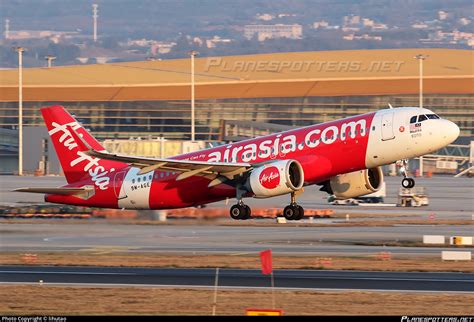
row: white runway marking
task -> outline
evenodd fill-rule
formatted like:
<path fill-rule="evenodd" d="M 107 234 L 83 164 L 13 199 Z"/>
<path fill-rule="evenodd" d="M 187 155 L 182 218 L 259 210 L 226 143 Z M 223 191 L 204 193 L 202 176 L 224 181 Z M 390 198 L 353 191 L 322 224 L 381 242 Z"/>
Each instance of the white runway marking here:
<path fill-rule="evenodd" d="M 183 289 L 214 289 L 216 286 L 196 285 L 178 285 L 156 284 L 118 284 L 96 283 L 47 283 L 43 282 L 42 286 L 53 286 L 87 287 L 118 288 L 118 287 L 129 288 L 160 288 Z M 473 292 L 463 291 L 448 291 L 426 290 L 401 290 L 379 289 L 367 289 L 323 288 L 304 288 L 280 287 L 276 286 L 276 290 L 290 290 L 297 291 L 320 292 L 376 292 L 405 293 L 422 293 L 465 294 L 473 295 Z M 259 290 L 266 291 L 271 290 L 271 287 L 256 287 L 234 286 L 218 286 L 218 289 L 223 290 Z M 36 282 L 0 282 L 0 285 L 29 285 L 33 286 L 40 284 Z"/>
<path fill-rule="evenodd" d="M 1 273 L 12 274 L 64 274 L 85 275 L 138 275 L 135 273 L 119 273 L 99 272 L 78 272 L 70 271 L 72 272 L 54 271 L 49 272 L 47 271 L 0 271 L 0 275 Z"/>

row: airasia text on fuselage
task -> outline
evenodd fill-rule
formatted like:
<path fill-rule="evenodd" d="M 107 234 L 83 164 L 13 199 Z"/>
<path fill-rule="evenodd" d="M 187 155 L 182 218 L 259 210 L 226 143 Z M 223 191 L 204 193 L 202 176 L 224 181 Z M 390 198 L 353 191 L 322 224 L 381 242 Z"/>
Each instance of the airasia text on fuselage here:
<path fill-rule="evenodd" d="M 343 141 L 350 137 L 354 139 L 358 133 L 363 138 L 369 129 L 366 128 L 366 119 L 362 118 L 339 124 L 332 125 L 321 129 L 320 126 L 312 126 L 294 131 L 299 133 L 282 133 L 269 137 L 258 144 L 251 142 L 239 142 L 227 145 L 224 149 L 220 148 L 209 152 L 204 158 L 210 162 L 237 162 L 240 160 L 243 162 L 251 162 L 260 159 L 272 159 L 283 158 L 289 153 L 306 148 L 315 148 L 321 144 L 330 145 L 339 140 Z"/>

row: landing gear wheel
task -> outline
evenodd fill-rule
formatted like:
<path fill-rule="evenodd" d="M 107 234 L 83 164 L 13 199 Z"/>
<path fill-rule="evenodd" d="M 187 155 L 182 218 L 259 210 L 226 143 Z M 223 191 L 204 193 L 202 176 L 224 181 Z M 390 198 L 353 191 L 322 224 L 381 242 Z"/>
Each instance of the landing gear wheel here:
<path fill-rule="evenodd" d="M 245 218 L 247 214 L 247 210 L 245 205 L 237 204 L 235 205 L 233 205 L 230 210 L 230 215 L 232 219 L 236 220 L 240 220 Z"/>
<path fill-rule="evenodd" d="M 243 204 L 237 204 L 232 206 L 230 210 L 230 215 L 232 219 L 237 220 L 243 220 L 250 219 L 251 217 L 251 208 L 248 206 L 242 203 Z"/>
<path fill-rule="evenodd" d="M 296 220 L 300 220 L 304 218 L 304 208 L 299 205 L 297 206 L 299 215 L 298 216 L 296 219 Z"/>
<path fill-rule="evenodd" d="M 247 220 L 245 219 L 250 219 L 251 217 L 251 208 L 247 205 L 245 205 L 246 215 L 241 219 Z"/>
<path fill-rule="evenodd" d="M 401 183 L 403 188 L 413 188 L 415 185 L 415 180 L 412 178 L 404 178 Z"/>
<path fill-rule="evenodd" d="M 299 206 L 294 204 L 290 204 L 284 208 L 283 214 L 286 219 L 289 220 L 298 220 L 300 215 L 299 212 Z"/>

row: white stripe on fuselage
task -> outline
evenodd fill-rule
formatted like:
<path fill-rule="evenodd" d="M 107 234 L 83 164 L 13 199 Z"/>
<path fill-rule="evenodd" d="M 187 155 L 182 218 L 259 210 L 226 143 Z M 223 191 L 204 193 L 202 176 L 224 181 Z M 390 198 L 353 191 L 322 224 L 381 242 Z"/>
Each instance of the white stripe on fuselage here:
<path fill-rule="evenodd" d="M 125 177 L 121 191 L 121 195 L 123 193 L 127 196 L 118 200 L 118 208 L 137 209 L 149 209 L 149 199 L 152 181 L 154 172 L 152 171 L 142 175 L 138 175 L 139 168 L 132 167 L 128 172 Z"/>

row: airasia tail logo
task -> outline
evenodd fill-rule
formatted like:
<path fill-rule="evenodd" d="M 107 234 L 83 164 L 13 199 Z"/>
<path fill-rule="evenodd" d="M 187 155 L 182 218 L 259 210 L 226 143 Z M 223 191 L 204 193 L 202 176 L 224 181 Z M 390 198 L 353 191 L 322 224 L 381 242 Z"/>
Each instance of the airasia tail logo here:
<path fill-rule="evenodd" d="M 48 132 L 52 136 L 56 133 L 62 134 L 61 135 L 58 140 L 66 148 L 71 151 L 72 155 L 69 164 L 73 169 L 75 166 L 82 167 L 82 171 L 88 173 L 94 183 L 99 189 L 104 190 L 108 188 L 110 181 L 108 174 L 116 170 L 113 168 L 107 169 L 103 166 L 99 164 L 100 158 L 95 158 L 77 149 L 78 146 L 67 127 L 71 127 L 75 131 L 82 127 L 77 122 L 73 122 L 61 125 L 53 121 L 51 125 L 52 129 Z"/>
<path fill-rule="evenodd" d="M 277 187 L 280 183 L 280 174 L 278 168 L 274 166 L 272 166 L 267 168 L 262 171 L 259 177 L 260 184 L 265 188 L 269 189 L 273 189 Z"/>

